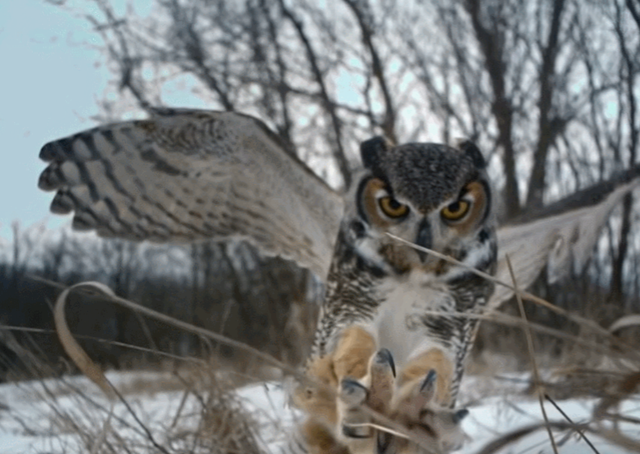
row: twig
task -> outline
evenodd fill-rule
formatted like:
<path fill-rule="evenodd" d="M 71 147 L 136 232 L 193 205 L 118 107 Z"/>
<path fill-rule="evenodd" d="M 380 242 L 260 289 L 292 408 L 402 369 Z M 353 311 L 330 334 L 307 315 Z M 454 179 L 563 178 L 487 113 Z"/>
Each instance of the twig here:
<path fill-rule="evenodd" d="M 113 399 L 119 394 L 115 387 L 108 381 L 98 366 L 93 362 L 79 345 L 69 330 L 64 315 L 64 304 L 70 291 L 87 287 L 84 291 L 94 296 L 98 294 L 111 301 L 160 321 L 206 338 L 212 339 L 244 351 L 294 376 L 302 383 L 310 385 L 323 390 L 335 399 L 338 395 L 333 388 L 319 381 L 305 375 L 267 354 L 245 344 L 222 335 L 181 321 L 117 296 L 104 284 L 96 282 L 83 282 L 70 287 L 66 287 L 56 302 L 56 327 L 63 326 L 67 328 L 61 337 L 65 350 L 84 374 L 101 388 L 106 395 Z M 363 411 L 388 427 L 411 438 L 415 443 L 429 452 L 433 447 L 428 443 L 410 434 L 406 428 L 387 417 L 367 407 L 362 407 Z M 60 287 L 61 285 L 39 277 L 38 280 Z M 150 438 L 151 442 L 155 444 L 154 440 Z"/>
<path fill-rule="evenodd" d="M 561 414 L 566 420 L 572 424 L 575 424 L 571 419 L 561 408 L 549 395 L 545 393 L 545 397 Z M 576 432 L 580 435 L 596 454 L 600 454 L 596 448 L 581 430 L 576 428 Z"/>
<path fill-rule="evenodd" d="M 525 291 L 517 290 L 513 286 L 475 268 L 446 255 L 431 249 L 420 246 L 412 242 L 399 237 L 386 231 L 386 235 L 416 250 L 432 255 L 445 261 L 461 267 L 481 277 L 494 283 L 508 288 L 525 300 L 535 303 L 544 307 L 569 319 L 582 326 L 587 327 L 613 341 L 617 345 L 626 349 L 628 353 L 640 358 L 640 353 L 637 348 L 628 345 L 615 338 L 609 331 L 603 328 L 593 321 L 567 311 L 537 296 Z"/>
<path fill-rule="evenodd" d="M 378 430 L 404 439 L 411 440 L 411 437 L 403 433 L 394 430 L 388 427 L 377 424 L 370 422 L 365 423 L 357 423 L 349 424 L 350 427 L 358 428 L 363 427 L 370 427 Z"/>
<path fill-rule="evenodd" d="M 96 384 L 110 400 L 115 399 L 114 389 L 112 384 L 109 382 L 99 366 L 96 365 L 78 343 L 75 339 L 70 331 L 66 319 L 65 310 L 68 295 L 76 286 L 72 286 L 63 291 L 57 299 L 54 308 L 54 320 L 58 337 L 64 349 L 84 375 Z M 102 284 L 98 285 L 92 287 L 102 289 Z M 105 285 L 107 293 L 111 292 Z"/>
<path fill-rule="evenodd" d="M 457 311 L 446 311 L 428 310 L 421 313 L 425 315 L 440 316 L 450 315 L 461 318 L 475 319 L 487 322 L 501 324 L 507 326 L 522 327 L 526 324 L 533 330 L 539 333 L 573 342 L 577 344 L 608 355 L 617 355 L 622 357 L 626 357 L 625 353 L 621 351 L 613 350 L 596 342 L 583 339 L 576 335 L 571 334 L 533 322 L 529 322 L 525 323 L 521 318 L 513 316 L 500 312 L 492 312 L 488 314 L 468 313 Z"/>
<path fill-rule="evenodd" d="M 121 347 L 146 353 L 151 353 L 160 356 L 176 360 L 204 365 L 206 363 L 201 359 L 182 356 L 162 351 L 162 350 L 138 346 L 123 342 L 87 335 L 75 334 L 75 338 L 93 341 L 104 344 Z M 53 329 L 35 328 L 8 325 L 0 325 L 0 330 L 45 334 L 54 334 L 57 332 Z"/>
<path fill-rule="evenodd" d="M 164 454 L 170 454 L 167 450 L 156 441 L 153 435 L 147 426 L 142 422 L 128 402 L 120 392 L 109 382 L 113 391 L 119 399 L 127 409 L 127 410 L 145 433 L 148 439 L 154 446 L 157 449 Z"/>
<path fill-rule="evenodd" d="M 111 420 L 114 413 L 114 406 L 112 402 L 106 419 L 103 424 L 101 429 L 92 445 L 90 450 L 90 454 L 97 454 L 102 446 L 105 442 L 109 433 L 112 429 Z"/>
<path fill-rule="evenodd" d="M 125 307 L 162 322 L 176 327 L 188 332 L 217 341 L 232 347 L 246 352 L 302 380 L 307 380 L 302 374 L 293 368 L 267 354 L 241 342 L 231 339 L 225 336 L 197 326 L 184 322 L 115 295 L 110 288 L 103 284 L 98 282 L 83 282 L 67 288 L 58 298 L 56 305 L 68 296 L 70 291 L 86 287 L 84 291 L 94 296 L 101 296 L 108 300 L 115 302 Z M 58 321 L 62 324 L 66 324 L 63 313 L 59 311 L 59 315 L 55 325 L 58 326 Z M 39 278 L 44 282 L 51 283 L 53 282 Z M 52 283 L 57 286 L 60 284 Z M 70 331 L 67 335 L 71 336 Z"/>
<path fill-rule="evenodd" d="M 180 401 L 179 405 L 173 418 L 172 422 L 169 426 L 169 430 L 173 430 L 176 426 L 180 417 L 181 417 L 183 409 L 187 401 L 188 397 L 191 392 L 191 389 L 187 388 L 184 392 Z"/>
<path fill-rule="evenodd" d="M 532 332 L 527 323 L 524 327 L 524 331 L 527 342 L 528 350 L 532 364 L 535 380 L 536 393 L 538 397 L 543 417 L 544 418 L 548 434 L 554 453 L 558 454 L 557 446 L 549 422 L 544 405 L 544 401 L 539 371 L 536 360 Z M 525 311 L 523 302 L 520 294 L 517 282 L 511 263 L 509 256 L 507 254 L 506 261 L 512 279 L 517 302 L 522 319 L 527 322 L 526 312 Z"/>
<path fill-rule="evenodd" d="M 492 454 L 497 452 L 501 449 L 525 437 L 548 425 L 541 423 L 527 426 L 517 429 L 489 442 L 479 451 L 475 454 Z M 583 430 L 588 430 L 592 432 L 595 431 L 587 426 L 579 425 L 578 426 L 559 421 L 557 422 L 550 422 L 549 426 L 553 427 L 559 430 L 574 430 L 579 427 Z"/>
<path fill-rule="evenodd" d="M 603 398 L 594 410 L 594 417 L 597 421 L 601 419 L 608 413 L 608 409 L 618 404 L 632 394 L 636 393 L 639 388 L 640 390 L 640 372 L 633 372 L 625 377 L 614 392 Z"/>

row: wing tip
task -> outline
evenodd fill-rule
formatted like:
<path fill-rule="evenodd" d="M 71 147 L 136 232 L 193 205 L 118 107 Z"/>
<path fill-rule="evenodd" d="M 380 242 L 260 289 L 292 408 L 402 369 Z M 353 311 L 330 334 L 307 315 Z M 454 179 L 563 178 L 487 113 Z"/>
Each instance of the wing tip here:
<path fill-rule="evenodd" d="M 48 192 L 56 190 L 62 188 L 62 179 L 59 170 L 59 166 L 54 163 L 52 163 L 43 170 L 40 175 L 38 179 L 38 189 Z"/>
<path fill-rule="evenodd" d="M 50 162 L 62 159 L 65 155 L 61 143 L 66 139 L 61 139 L 44 144 L 41 149 L 39 155 L 40 159 L 46 162 Z"/>
<path fill-rule="evenodd" d="M 64 215 L 69 214 L 74 211 L 76 207 L 73 198 L 67 191 L 61 190 L 56 193 L 51 203 L 50 208 L 51 213 L 55 214 Z"/>

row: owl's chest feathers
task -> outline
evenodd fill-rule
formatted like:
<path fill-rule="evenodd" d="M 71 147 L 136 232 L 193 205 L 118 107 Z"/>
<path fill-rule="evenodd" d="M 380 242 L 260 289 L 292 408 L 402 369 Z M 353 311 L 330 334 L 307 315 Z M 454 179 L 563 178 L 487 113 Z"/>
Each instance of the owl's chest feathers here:
<path fill-rule="evenodd" d="M 439 317 L 433 313 L 451 312 L 455 310 L 456 305 L 455 300 L 446 284 L 429 274 L 417 270 L 400 277 L 391 277 L 380 280 L 375 291 L 379 298 L 380 303 L 374 317 L 363 325 L 373 334 L 377 337 L 379 347 L 384 347 L 390 349 L 400 366 L 410 358 L 435 346 L 443 346 L 439 340 L 429 335 L 428 322 Z"/>
<path fill-rule="evenodd" d="M 435 346 L 443 346 L 439 339 L 429 335 L 429 321 L 439 318 L 432 312 L 449 312 L 455 310 L 456 305 L 455 300 L 447 285 L 432 274 L 419 269 L 402 274 L 391 273 L 374 277 L 369 273 L 356 272 L 352 269 L 352 274 L 346 279 L 341 275 L 340 283 L 328 283 L 328 310 L 336 315 L 337 324 L 332 327 L 333 335 L 339 335 L 341 328 L 355 324 L 363 327 L 377 339 L 378 348 L 389 348 L 400 368 L 410 358 Z M 333 342 L 329 341 L 329 351 Z"/>
<path fill-rule="evenodd" d="M 440 266 L 437 261 L 419 261 L 417 255 L 412 259 L 413 251 L 372 245 L 365 241 L 344 241 L 339 238 L 327 282 L 327 291 L 313 348 L 313 356 L 323 355 L 332 351 L 345 328 L 355 325 L 362 326 L 377 339 L 378 348 L 384 347 L 390 349 L 397 363 L 402 364 L 412 357 L 426 351 L 435 346 L 454 353 L 462 334 L 461 319 L 450 314 L 456 310 L 467 311 L 482 303 L 484 283 L 458 266 Z M 474 258 L 473 254 L 465 254 L 467 258 Z M 478 266 L 475 259 L 471 266 Z M 403 263 L 411 266 L 398 266 Z"/>

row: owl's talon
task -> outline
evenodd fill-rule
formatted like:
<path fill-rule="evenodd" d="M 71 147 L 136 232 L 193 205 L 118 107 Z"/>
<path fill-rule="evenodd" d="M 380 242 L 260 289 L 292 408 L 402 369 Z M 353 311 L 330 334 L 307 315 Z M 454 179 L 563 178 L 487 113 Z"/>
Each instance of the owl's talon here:
<path fill-rule="evenodd" d="M 341 382 L 341 391 L 339 397 L 341 401 L 350 406 L 354 406 L 361 405 L 366 400 L 368 392 L 367 388 L 357 381 L 349 377 L 346 377 Z"/>
<path fill-rule="evenodd" d="M 455 412 L 453 417 L 454 419 L 454 423 L 458 424 L 459 423 L 467 416 L 469 415 L 469 410 L 465 408 L 466 409 L 461 409 Z"/>
<path fill-rule="evenodd" d="M 341 414 L 340 431 L 344 437 L 359 439 L 372 437 L 372 431 L 369 426 L 363 425 L 370 421 L 370 417 L 363 408 L 363 406 L 368 396 L 368 391 L 366 387 L 356 380 L 348 377 L 341 380 L 338 406 Z"/>
<path fill-rule="evenodd" d="M 423 452 L 416 441 L 421 445 L 432 445 L 436 448 L 435 452 L 449 453 L 462 447 L 467 436 L 461 427 L 461 422 L 469 413 L 468 409 L 452 410 L 438 407 L 431 402 L 419 409 L 418 415 L 406 411 L 415 409 L 408 406 L 403 406 L 391 414 L 391 419 L 409 429 L 411 439 L 405 439 L 384 432 L 377 433 L 376 454 L 390 454 L 398 452 L 412 452 L 419 453 Z"/>
<path fill-rule="evenodd" d="M 373 437 L 374 431 L 368 424 L 372 419 L 371 415 L 363 406 L 367 407 L 373 411 L 385 414 L 389 410 L 394 391 L 396 370 L 393 356 L 387 348 L 381 348 L 369 360 L 367 375 L 360 382 L 348 377 L 341 381 L 338 405 L 341 415 L 338 428 L 339 432 L 348 439 L 363 439 Z"/>
<path fill-rule="evenodd" d="M 381 431 L 377 433 L 376 448 L 376 454 L 385 454 L 391 443 L 393 439 L 393 437 L 391 434 Z"/>
<path fill-rule="evenodd" d="M 420 387 L 420 391 L 422 394 L 433 393 L 435 390 L 436 381 L 437 377 L 437 373 L 435 369 L 431 369 L 426 376 L 422 382 Z"/>
<path fill-rule="evenodd" d="M 442 406 L 438 399 L 438 374 L 435 369 L 430 369 L 422 378 L 418 378 L 406 384 L 396 391 L 394 402 L 388 415 L 393 421 L 405 427 L 412 435 L 413 439 L 406 439 L 387 433 L 378 433 L 376 441 L 376 454 L 389 454 L 399 452 L 422 452 L 416 441 L 421 445 L 425 444 L 435 446 L 437 452 L 449 452 L 462 446 L 465 439 L 465 435 L 461 428 L 460 423 L 469 413 L 468 409 L 451 410 Z"/>
<path fill-rule="evenodd" d="M 392 355 L 390 351 L 386 348 L 382 348 L 375 354 L 373 359 L 375 364 L 383 367 L 385 366 L 389 367 L 391 371 L 394 378 L 396 377 L 396 372 L 395 363 Z"/>
<path fill-rule="evenodd" d="M 342 433 L 345 437 L 349 438 L 358 439 L 364 439 L 372 437 L 372 431 L 370 427 L 366 426 L 358 426 L 350 425 L 346 423 L 343 423 L 342 428 Z"/>

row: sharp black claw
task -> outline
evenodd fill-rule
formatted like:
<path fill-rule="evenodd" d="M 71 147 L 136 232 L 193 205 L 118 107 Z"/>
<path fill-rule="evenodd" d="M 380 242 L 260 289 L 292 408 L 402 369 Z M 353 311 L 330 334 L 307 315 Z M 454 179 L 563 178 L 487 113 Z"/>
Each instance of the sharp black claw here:
<path fill-rule="evenodd" d="M 423 392 L 430 386 L 435 383 L 436 377 L 437 379 L 437 374 L 435 370 L 431 369 L 427 374 L 421 385 L 420 390 L 422 392 Z"/>
<path fill-rule="evenodd" d="M 358 403 L 365 400 L 368 392 L 367 388 L 361 384 L 361 383 L 354 379 L 348 377 L 341 380 L 341 389 L 342 399 L 348 403 Z"/>
<path fill-rule="evenodd" d="M 392 355 L 390 351 L 385 348 L 381 348 L 376 354 L 375 361 L 380 364 L 387 364 L 390 366 L 394 379 L 396 376 L 396 372 L 395 363 Z"/>
<path fill-rule="evenodd" d="M 454 415 L 454 421 L 456 424 L 463 420 L 469 414 L 469 410 L 467 409 L 462 409 L 457 411 L 456 411 Z"/>
<path fill-rule="evenodd" d="M 361 426 L 355 427 L 345 424 L 342 427 L 342 432 L 345 437 L 359 439 L 363 439 L 371 437 L 371 432 L 369 427 Z"/>
<path fill-rule="evenodd" d="M 348 377 L 347 377 L 342 380 L 341 385 L 341 389 L 349 393 L 349 392 L 353 392 L 357 390 L 365 390 L 366 392 L 366 387 L 356 380 L 352 378 Z"/>
<path fill-rule="evenodd" d="M 388 448 L 391 442 L 392 438 L 390 434 L 383 432 L 378 432 L 377 437 L 376 446 L 376 450 L 377 454 L 384 454 Z"/>

